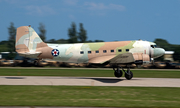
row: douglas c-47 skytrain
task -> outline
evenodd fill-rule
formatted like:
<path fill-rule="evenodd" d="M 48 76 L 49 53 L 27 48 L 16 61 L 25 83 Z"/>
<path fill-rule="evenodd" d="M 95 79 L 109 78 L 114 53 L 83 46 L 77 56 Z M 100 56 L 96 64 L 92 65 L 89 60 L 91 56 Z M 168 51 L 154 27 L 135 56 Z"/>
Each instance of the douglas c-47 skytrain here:
<path fill-rule="evenodd" d="M 35 58 L 39 60 L 44 59 L 50 59 L 61 62 L 85 63 L 98 64 L 104 65 L 107 64 L 111 64 L 115 66 L 113 69 L 114 71 L 114 75 L 117 77 L 121 77 L 124 71 L 126 79 L 130 80 L 133 76 L 133 74 L 130 70 L 130 64 L 135 64 L 139 65 L 146 64 L 150 63 L 152 59 L 157 58 L 165 54 L 165 50 L 161 48 L 156 48 L 156 44 L 152 42 L 144 41 L 140 40 L 136 41 L 125 41 L 107 42 L 87 43 L 65 44 L 52 44 L 44 43 L 38 35 L 31 26 L 22 26 L 18 28 L 17 27 L 16 39 L 16 43 L 15 47 L 18 54 L 22 56 L 31 58 Z M 126 64 L 128 68 L 126 72 L 123 68 L 119 69 L 121 64 Z"/>

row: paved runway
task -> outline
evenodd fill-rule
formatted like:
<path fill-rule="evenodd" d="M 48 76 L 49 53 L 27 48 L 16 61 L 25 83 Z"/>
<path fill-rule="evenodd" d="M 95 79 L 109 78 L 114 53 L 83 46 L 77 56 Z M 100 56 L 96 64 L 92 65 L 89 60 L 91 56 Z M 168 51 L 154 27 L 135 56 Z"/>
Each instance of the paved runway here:
<path fill-rule="evenodd" d="M 123 76 L 122 78 L 108 77 L 51 77 L 33 76 L 0 76 L 0 85 L 63 85 L 82 86 L 128 86 L 147 87 L 180 87 L 180 78 L 134 78 L 131 80 L 126 80 Z"/>

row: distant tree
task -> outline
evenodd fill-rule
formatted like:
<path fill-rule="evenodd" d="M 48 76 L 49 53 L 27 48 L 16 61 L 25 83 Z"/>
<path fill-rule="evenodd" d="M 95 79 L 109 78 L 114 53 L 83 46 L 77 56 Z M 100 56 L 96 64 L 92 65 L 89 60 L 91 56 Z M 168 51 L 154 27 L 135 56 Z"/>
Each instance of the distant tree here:
<path fill-rule="evenodd" d="M 15 51 L 15 40 L 16 32 L 16 28 L 14 27 L 14 23 L 12 22 L 11 21 L 10 26 L 8 29 L 9 36 L 8 41 L 8 45 L 7 43 L 8 49 L 9 53 L 10 52 L 8 56 L 7 55 L 7 59 L 13 59 L 14 58 L 16 54 L 14 53 Z"/>
<path fill-rule="evenodd" d="M 7 46 L 9 41 L 1 41 L 0 44 L 0 52 L 8 52 L 9 51 L 8 46 Z"/>
<path fill-rule="evenodd" d="M 0 44 L 1 45 L 7 44 L 9 42 L 7 41 L 3 40 L 5 41 L 1 41 Z"/>
<path fill-rule="evenodd" d="M 56 40 L 55 39 L 51 39 L 46 42 L 48 43 L 56 43 Z"/>
<path fill-rule="evenodd" d="M 68 40 L 64 39 L 60 39 L 55 42 L 63 44 L 68 43 Z"/>
<path fill-rule="evenodd" d="M 92 40 L 88 40 L 87 42 L 92 43 L 93 41 Z"/>
<path fill-rule="evenodd" d="M 174 49 L 173 59 L 176 61 L 180 61 L 180 45 L 177 45 Z"/>
<path fill-rule="evenodd" d="M 96 40 L 93 42 L 105 42 L 102 40 Z"/>
<path fill-rule="evenodd" d="M 39 35 L 43 42 L 44 41 L 46 40 L 46 32 L 45 25 L 43 23 L 39 23 L 39 27 L 38 28 L 40 32 Z"/>
<path fill-rule="evenodd" d="M 180 61 L 180 52 L 179 48 L 180 50 L 180 45 L 177 45 L 169 44 L 166 40 L 162 39 L 156 39 L 154 42 L 158 45 L 156 46 L 163 48 L 167 51 L 174 51 L 173 58 L 175 61 Z M 162 57 L 155 59 L 158 60 L 160 60 L 158 61 L 162 60 Z"/>
<path fill-rule="evenodd" d="M 77 43 L 78 41 L 77 33 L 76 28 L 76 24 L 73 22 L 72 21 L 71 28 L 68 29 L 69 43 Z"/>
<path fill-rule="evenodd" d="M 85 29 L 84 30 L 83 25 L 84 24 L 80 23 L 80 27 L 78 35 L 78 37 L 81 43 L 82 43 L 86 42 L 87 38 L 87 33 Z"/>
<path fill-rule="evenodd" d="M 167 51 L 173 50 L 172 49 L 171 44 L 169 44 L 166 40 L 162 39 L 155 39 L 155 41 L 154 41 L 157 45 L 159 47 L 163 48 Z"/>

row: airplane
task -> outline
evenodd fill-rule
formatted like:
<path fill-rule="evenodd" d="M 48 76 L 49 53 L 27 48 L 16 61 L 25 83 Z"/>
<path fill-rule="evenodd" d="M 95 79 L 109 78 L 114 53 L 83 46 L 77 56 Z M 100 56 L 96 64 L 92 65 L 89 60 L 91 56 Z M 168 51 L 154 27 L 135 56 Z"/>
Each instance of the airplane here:
<path fill-rule="evenodd" d="M 125 41 L 105 42 L 85 43 L 63 44 L 52 44 L 44 43 L 38 35 L 31 26 L 22 26 L 18 28 L 17 27 L 15 48 L 17 53 L 21 56 L 31 58 L 35 58 L 39 60 L 37 61 L 44 59 L 50 59 L 61 62 L 78 63 L 84 63 L 99 64 L 104 65 L 111 64 L 115 66 L 113 68 L 115 77 L 122 77 L 124 71 L 125 75 L 124 75 L 127 80 L 128 80 L 132 79 L 133 75 L 133 74 L 130 70 L 130 65 L 133 64 L 140 65 L 149 63 L 156 58 L 157 58 L 165 54 L 165 50 L 161 48 L 157 48 L 155 43 L 147 41 L 138 40 L 130 41 Z M 127 65 L 127 71 L 125 70 L 119 65 L 123 64 Z"/>

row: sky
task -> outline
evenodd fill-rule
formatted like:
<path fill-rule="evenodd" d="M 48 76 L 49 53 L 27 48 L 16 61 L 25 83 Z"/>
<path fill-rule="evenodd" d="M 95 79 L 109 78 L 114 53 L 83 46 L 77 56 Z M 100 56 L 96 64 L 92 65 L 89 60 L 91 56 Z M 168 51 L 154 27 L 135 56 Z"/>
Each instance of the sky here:
<path fill-rule="evenodd" d="M 4 40 L 8 40 L 8 27 L 10 26 L 10 22 L 13 22 L 15 27 L 26 26 L 31 25 L 37 33 L 39 33 L 38 26 L 39 28 L 39 23 L 43 23 L 47 31 L 46 36 L 47 40 L 52 39 L 68 39 L 68 28 L 70 28 L 73 21 L 77 27 L 77 31 L 79 31 L 79 23 L 83 23 L 84 29 L 88 30 L 87 31 L 88 40 L 103 40 L 107 42 L 112 41 L 117 41 L 136 40 L 143 39 L 141 40 L 153 41 L 158 38 L 164 39 L 173 44 L 180 44 L 180 0 L 0 0 L 0 41 Z"/>

